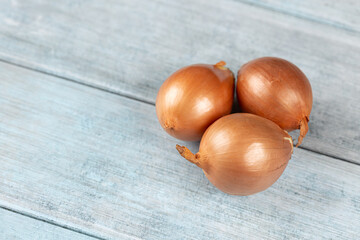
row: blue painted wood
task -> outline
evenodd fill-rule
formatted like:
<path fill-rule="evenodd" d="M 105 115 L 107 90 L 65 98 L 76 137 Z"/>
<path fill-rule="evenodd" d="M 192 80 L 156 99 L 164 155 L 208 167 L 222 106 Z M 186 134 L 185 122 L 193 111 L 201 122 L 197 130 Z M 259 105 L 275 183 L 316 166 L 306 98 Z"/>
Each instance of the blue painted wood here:
<path fill-rule="evenodd" d="M 0 2 L 0 59 L 94 86 L 134 98 L 153 103 L 158 89 L 164 80 L 174 71 L 182 66 L 198 62 L 215 63 L 221 60 L 227 61 L 231 69 L 236 72 L 240 65 L 254 58 L 267 55 L 283 57 L 297 64 L 308 76 L 313 87 L 314 105 L 311 116 L 310 131 L 302 147 L 350 161 L 360 163 L 360 121 L 360 86 L 357 81 L 360 77 L 360 41 L 359 34 L 325 24 L 283 14 L 236 1 L 170 1 L 114 1 L 101 2 L 97 1 L 4 1 Z M 326 13 L 335 19 L 340 14 L 331 15 L 338 10 L 323 6 L 316 17 Z M 289 9 L 296 5 L 301 12 L 307 3 L 288 3 Z M 360 20 L 360 15 L 350 14 L 356 23 Z M 359 3 L 350 4 L 356 9 Z M 348 18 L 341 18 L 344 22 Z"/>
<path fill-rule="evenodd" d="M 268 239 L 356 239 L 360 234 L 360 166 L 300 149 L 296 149 L 287 169 L 277 183 L 266 191 L 250 197 L 229 196 L 215 189 L 207 180 L 200 169 L 181 158 L 175 149 L 175 143 L 185 144 L 168 136 L 161 128 L 156 119 L 154 106 L 143 103 L 71 82 L 6 64 L 0 62 L 0 205 L 62 225 L 101 237 L 115 239 Z M 198 146 L 189 144 L 193 151 Z"/>
<path fill-rule="evenodd" d="M 68 240 L 82 240 L 97 239 L 69 230 L 44 222 L 37 220 L 18 214 L 0 208 L 0 239 L 13 240 L 47 240 L 51 239 Z"/>
<path fill-rule="evenodd" d="M 303 0 L 299 1 L 275 0 L 236 0 L 246 3 L 279 12 L 279 13 L 286 14 L 312 21 L 318 22 L 343 29 L 353 32 L 360 32 L 360 2 L 356 0 L 349 0 L 343 1 L 329 0 L 325 1 L 319 0 Z"/>

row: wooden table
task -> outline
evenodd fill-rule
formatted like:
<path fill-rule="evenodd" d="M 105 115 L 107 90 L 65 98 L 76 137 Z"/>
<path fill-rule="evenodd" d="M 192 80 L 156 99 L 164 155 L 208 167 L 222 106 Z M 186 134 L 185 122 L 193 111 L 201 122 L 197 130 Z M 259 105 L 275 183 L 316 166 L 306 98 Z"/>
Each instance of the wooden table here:
<path fill-rule="evenodd" d="M 58 1 L 0 0 L 0 239 L 314 239 L 359 239 L 360 233 L 360 2 L 355 0 L 341 1 L 304 0 L 300 1 L 251 0 L 151 1 L 93 1 L 70 0 Z M 154 104 L 157 91 L 166 77 L 182 66 L 197 63 L 215 63 L 223 59 L 234 72 L 245 62 L 262 56 L 277 56 L 290 60 L 301 68 L 309 78 L 313 87 L 314 103 L 310 123 L 310 130 L 301 147 L 294 150 L 293 156 L 282 177 L 268 190 L 248 197 L 230 196 L 219 191 L 210 184 L 200 169 L 181 158 L 175 148 L 175 144 L 188 144 L 195 152 L 199 144 L 181 142 L 167 135 L 161 128 L 156 117 Z"/>

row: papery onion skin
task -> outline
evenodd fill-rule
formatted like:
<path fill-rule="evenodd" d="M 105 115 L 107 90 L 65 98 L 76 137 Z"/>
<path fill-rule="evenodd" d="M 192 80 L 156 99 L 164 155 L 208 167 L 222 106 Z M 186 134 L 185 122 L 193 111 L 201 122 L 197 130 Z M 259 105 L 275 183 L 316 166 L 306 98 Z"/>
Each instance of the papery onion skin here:
<path fill-rule="evenodd" d="M 293 150 L 293 145 L 292 140 L 288 133 L 270 120 L 252 114 L 244 113 L 235 113 L 221 118 L 211 125 L 204 134 L 201 140 L 199 152 L 195 155 L 190 152 L 186 147 L 177 145 L 176 148 L 183 157 L 203 169 L 204 173 L 211 183 L 223 192 L 234 195 L 251 195 L 263 191 L 272 185 L 281 175 L 285 169 L 291 157 Z"/>
<path fill-rule="evenodd" d="M 156 101 L 156 111 L 158 119 L 161 125 L 167 133 L 180 140 L 193 141 L 200 140 L 207 127 L 219 118 L 230 113 L 232 108 L 234 94 L 235 82 L 233 73 L 225 66 L 225 62 L 222 61 L 214 65 L 206 64 L 197 64 L 188 66 L 181 69 L 172 74 L 162 85 L 158 93 Z"/>
<path fill-rule="evenodd" d="M 283 129 L 289 131 L 300 129 L 300 135 L 296 146 L 300 145 L 308 130 L 309 117 L 311 112 L 313 99 L 311 86 L 309 81 L 303 72 L 296 66 L 288 61 L 280 58 L 270 57 L 263 57 L 251 61 L 243 65 L 238 72 L 236 91 L 238 101 L 242 111 L 255 114 L 271 120 L 277 124 Z"/>

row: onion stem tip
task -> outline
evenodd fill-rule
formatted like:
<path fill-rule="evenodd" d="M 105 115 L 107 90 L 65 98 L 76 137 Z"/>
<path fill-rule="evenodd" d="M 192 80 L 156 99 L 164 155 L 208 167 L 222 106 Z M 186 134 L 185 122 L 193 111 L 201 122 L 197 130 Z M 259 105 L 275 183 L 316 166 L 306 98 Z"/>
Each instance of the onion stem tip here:
<path fill-rule="evenodd" d="M 199 156 L 198 154 L 194 154 L 186 147 L 185 146 L 181 146 L 177 144 L 176 147 L 176 148 L 180 155 L 192 163 L 198 165 L 199 167 Z"/>
<path fill-rule="evenodd" d="M 298 138 L 298 143 L 297 141 L 296 147 L 297 147 L 301 144 L 303 139 L 306 135 L 308 131 L 309 127 L 308 129 L 308 123 L 309 119 L 306 115 L 300 122 L 300 134 Z"/>
<path fill-rule="evenodd" d="M 217 63 L 216 62 L 215 67 L 216 67 L 222 70 L 226 70 L 229 68 L 225 67 L 226 63 L 225 61 L 221 61 Z"/>

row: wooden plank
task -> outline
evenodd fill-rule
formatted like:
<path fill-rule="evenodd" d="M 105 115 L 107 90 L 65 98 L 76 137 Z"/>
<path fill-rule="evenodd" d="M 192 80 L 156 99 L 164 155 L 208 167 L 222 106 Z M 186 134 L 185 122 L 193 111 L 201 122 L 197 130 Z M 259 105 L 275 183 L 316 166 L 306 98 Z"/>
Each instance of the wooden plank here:
<path fill-rule="evenodd" d="M 175 149 L 175 143 L 186 144 L 196 151 L 196 145 L 177 141 L 166 134 L 157 123 L 154 106 L 67 81 L 6 64 L 0 63 L 0 205 L 41 217 L 48 220 L 106 238 L 146 239 L 196 239 L 200 238 L 211 239 L 282 239 L 286 238 L 307 239 L 318 238 L 355 239 L 360 233 L 360 166 L 297 148 L 284 174 L 276 184 L 265 192 L 250 197 L 229 196 L 215 189 L 207 180 L 200 169 L 181 158 Z"/>
<path fill-rule="evenodd" d="M 359 163 L 360 145 L 360 105 L 360 86 L 357 81 L 360 77 L 360 44 L 359 35 L 333 27 L 280 14 L 233 1 L 181 1 L 109 1 L 105 4 L 95 1 L 85 2 L 69 0 L 65 1 L 43 1 L 33 2 L 0 0 L 2 8 L 0 17 L 0 59 L 95 86 L 148 102 L 153 103 L 158 89 L 167 76 L 180 67 L 196 62 L 215 63 L 221 59 L 226 60 L 233 71 L 237 70 L 241 64 L 254 58 L 269 55 L 283 57 L 295 63 L 307 74 L 313 87 L 314 105 L 311 117 L 310 131 L 302 147 L 340 158 Z"/>
<path fill-rule="evenodd" d="M 76 232 L 41 221 L 37 220 L 0 208 L 0 233 L 1 239 L 14 240 L 20 240 L 31 239 L 42 240 L 59 239 L 63 240 L 67 239 L 71 240 L 75 240 L 96 239 Z"/>
<path fill-rule="evenodd" d="M 283 13 L 292 15 L 298 17 L 314 21 L 355 32 L 360 32 L 360 5 L 359 1 L 355 0 L 338 1 L 334 0 L 329 0 L 325 1 L 317 0 L 288 1 L 284 0 L 236 0 L 246 3 L 269 9 Z"/>

